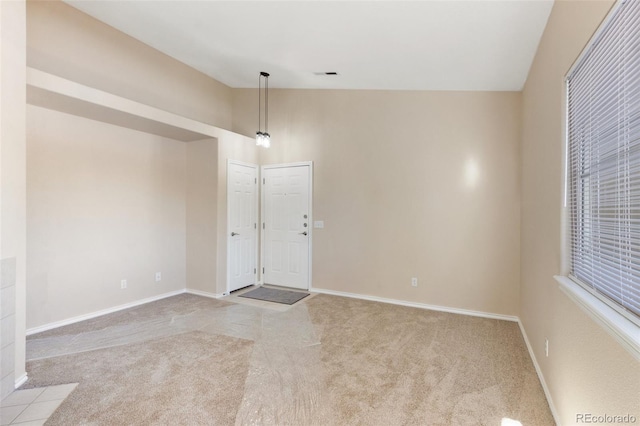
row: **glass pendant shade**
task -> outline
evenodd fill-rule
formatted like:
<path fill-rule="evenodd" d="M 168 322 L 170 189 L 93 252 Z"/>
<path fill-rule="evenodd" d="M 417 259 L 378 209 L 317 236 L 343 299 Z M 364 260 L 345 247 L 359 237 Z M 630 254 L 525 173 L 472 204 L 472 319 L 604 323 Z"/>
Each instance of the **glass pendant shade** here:
<path fill-rule="evenodd" d="M 259 131 L 256 134 L 256 145 L 258 146 L 262 146 L 266 148 L 270 147 L 270 136 L 268 133 Z"/>

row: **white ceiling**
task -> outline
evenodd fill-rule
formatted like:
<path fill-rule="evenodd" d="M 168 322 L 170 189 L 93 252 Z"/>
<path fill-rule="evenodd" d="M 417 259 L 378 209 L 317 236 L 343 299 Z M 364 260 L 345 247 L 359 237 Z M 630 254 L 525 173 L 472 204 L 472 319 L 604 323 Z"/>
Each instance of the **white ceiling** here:
<path fill-rule="evenodd" d="M 270 72 L 270 88 L 327 88 L 350 89 L 515 91 L 522 89 L 553 4 L 553 0 L 385 1 L 210 1 L 162 1 L 64 0 L 70 5 L 193 67 L 234 88 L 256 88 L 260 71 Z M 315 75 L 335 70 L 339 76 Z"/>

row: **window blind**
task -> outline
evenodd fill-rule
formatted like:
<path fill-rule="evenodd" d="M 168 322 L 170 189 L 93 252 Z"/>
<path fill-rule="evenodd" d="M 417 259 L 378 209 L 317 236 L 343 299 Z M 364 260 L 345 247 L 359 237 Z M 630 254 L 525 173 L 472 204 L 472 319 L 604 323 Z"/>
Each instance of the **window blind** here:
<path fill-rule="evenodd" d="M 620 4 L 567 77 L 567 151 L 568 205 L 570 220 L 570 277 L 618 310 L 636 324 L 640 324 L 640 1 L 628 0 Z"/>

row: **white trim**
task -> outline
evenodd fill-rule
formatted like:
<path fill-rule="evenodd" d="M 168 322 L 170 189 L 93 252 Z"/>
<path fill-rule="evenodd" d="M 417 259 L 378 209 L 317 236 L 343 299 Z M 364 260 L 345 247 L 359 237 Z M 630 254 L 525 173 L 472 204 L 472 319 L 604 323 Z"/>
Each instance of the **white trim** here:
<path fill-rule="evenodd" d="M 256 164 L 227 158 L 227 164 L 234 164 L 246 167 L 254 168 L 259 169 L 260 166 Z"/>
<path fill-rule="evenodd" d="M 263 176 L 265 169 L 272 169 L 309 166 L 308 209 L 308 238 L 309 242 L 308 249 L 308 281 L 307 289 L 298 289 L 310 291 L 312 287 L 313 232 L 313 176 L 314 174 L 313 161 L 305 161 L 299 162 L 279 164 L 263 165 L 260 168 L 260 245 L 260 269 L 264 263 L 265 253 L 264 247 L 265 237 L 265 230 L 262 226 L 264 222 L 262 220 L 265 207 Z M 259 282 L 262 286 L 264 282 L 264 275 L 261 270 Z"/>
<path fill-rule="evenodd" d="M 207 292 L 193 289 L 187 289 L 183 292 L 190 294 L 209 298 L 218 299 L 226 295 L 224 294 L 225 293 L 221 294 Z"/>
<path fill-rule="evenodd" d="M 264 219 L 265 215 L 264 210 L 265 206 L 264 193 L 264 171 L 265 167 L 261 165 L 259 172 L 259 196 L 260 200 L 259 211 L 260 212 L 259 219 L 259 230 L 260 234 L 259 251 L 259 266 L 258 264 L 259 279 L 258 281 L 261 285 L 264 284 L 264 269 L 265 259 L 264 236 L 265 232 L 264 225 Z"/>
<path fill-rule="evenodd" d="M 442 312 L 478 317 L 515 322 L 519 322 L 519 318 L 515 316 L 491 313 L 462 309 L 419 303 L 373 296 L 316 288 L 308 290 L 317 293 L 339 296 L 371 301 L 379 302 L 397 305 L 424 309 Z"/>
<path fill-rule="evenodd" d="M 312 275 L 313 255 L 312 257 L 313 249 L 313 222 L 314 218 L 313 211 L 313 180 L 314 172 L 313 163 L 314 162 L 310 161 L 305 163 L 307 163 L 309 167 L 309 184 L 308 199 L 309 203 L 308 214 L 309 215 L 308 220 L 308 237 L 309 242 L 308 251 L 308 286 L 307 291 L 312 287 L 312 281 L 313 273 Z"/>
<path fill-rule="evenodd" d="M 28 377 L 27 373 L 24 373 L 14 381 L 14 389 L 17 389 L 27 382 L 28 378 Z"/>
<path fill-rule="evenodd" d="M 531 359 L 544 392 L 551 412 L 555 422 L 557 426 L 560 424 L 559 417 L 552 398 L 551 393 L 547 385 L 545 380 L 541 369 L 537 361 L 536 357 L 529 340 L 524 327 L 520 319 L 518 319 L 518 323 L 521 333 L 523 337 Z"/>
<path fill-rule="evenodd" d="M 26 330 L 26 334 L 27 336 L 61 327 L 97 317 L 127 309 L 152 302 L 174 296 L 185 293 L 185 289 L 183 289 L 147 298 L 117 306 L 74 317 L 59 321 L 54 322 L 31 328 Z"/>
<path fill-rule="evenodd" d="M 262 165 L 261 167 L 265 169 L 268 168 L 280 168 L 295 167 L 308 166 L 312 166 L 314 162 L 310 161 L 303 161 L 299 162 L 275 164 Z"/>
<path fill-rule="evenodd" d="M 563 101 L 563 106 L 564 116 L 562 122 L 564 143 L 562 147 L 562 170 L 563 198 L 561 203 L 560 214 L 561 233 L 560 237 L 561 241 L 561 274 L 568 274 L 570 269 L 570 221 L 570 210 L 568 205 L 569 189 L 569 145 L 568 120 L 569 114 L 568 109 L 569 105 L 568 94 L 568 81 L 565 81 L 563 88 L 564 92 Z"/>
<path fill-rule="evenodd" d="M 603 302 L 566 276 L 557 275 L 553 276 L 560 285 L 560 289 L 574 302 L 607 332 L 640 362 L 640 327 L 633 323 L 607 304 Z"/>
<path fill-rule="evenodd" d="M 226 198 L 227 208 L 226 231 L 226 253 L 227 257 L 226 274 L 226 294 L 230 294 L 231 278 L 231 258 L 230 254 L 231 250 L 231 240 L 230 235 L 231 231 L 230 226 L 230 212 L 231 204 L 229 198 L 229 188 L 230 184 L 229 171 L 229 167 L 231 164 L 251 168 L 255 170 L 256 178 L 255 198 L 254 202 L 256 225 L 260 223 L 261 215 L 261 211 L 259 211 L 259 192 L 262 188 L 257 183 L 260 178 L 261 172 L 260 166 L 256 164 L 243 162 L 231 159 L 227 159 L 226 180 Z M 254 284 L 258 283 L 258 274 L 259 264 L 258 260 L 259 252 L 258 237 L 259 233 L 257 228 L 254 251 L 254 263 L 256 271 L 254 275 Z M 208 297 L 212 296 L 204 296 Z"/>

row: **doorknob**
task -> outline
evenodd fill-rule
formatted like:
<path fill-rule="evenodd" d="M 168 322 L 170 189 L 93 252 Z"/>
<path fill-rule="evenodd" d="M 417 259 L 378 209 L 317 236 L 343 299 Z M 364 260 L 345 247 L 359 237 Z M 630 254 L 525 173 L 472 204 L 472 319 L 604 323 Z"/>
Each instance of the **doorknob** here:
<path fill-rule="evenodd" d="M 307 231 L 305 231 L 298 234 L 301 235 L 305 235 L 306 236 L 307 235 Z"/>
<path fill-rule="evenodd" d="M 232 237 L 237 235 L 241 235 L 238 233 L 232 232 L 231 235 Z"/>

